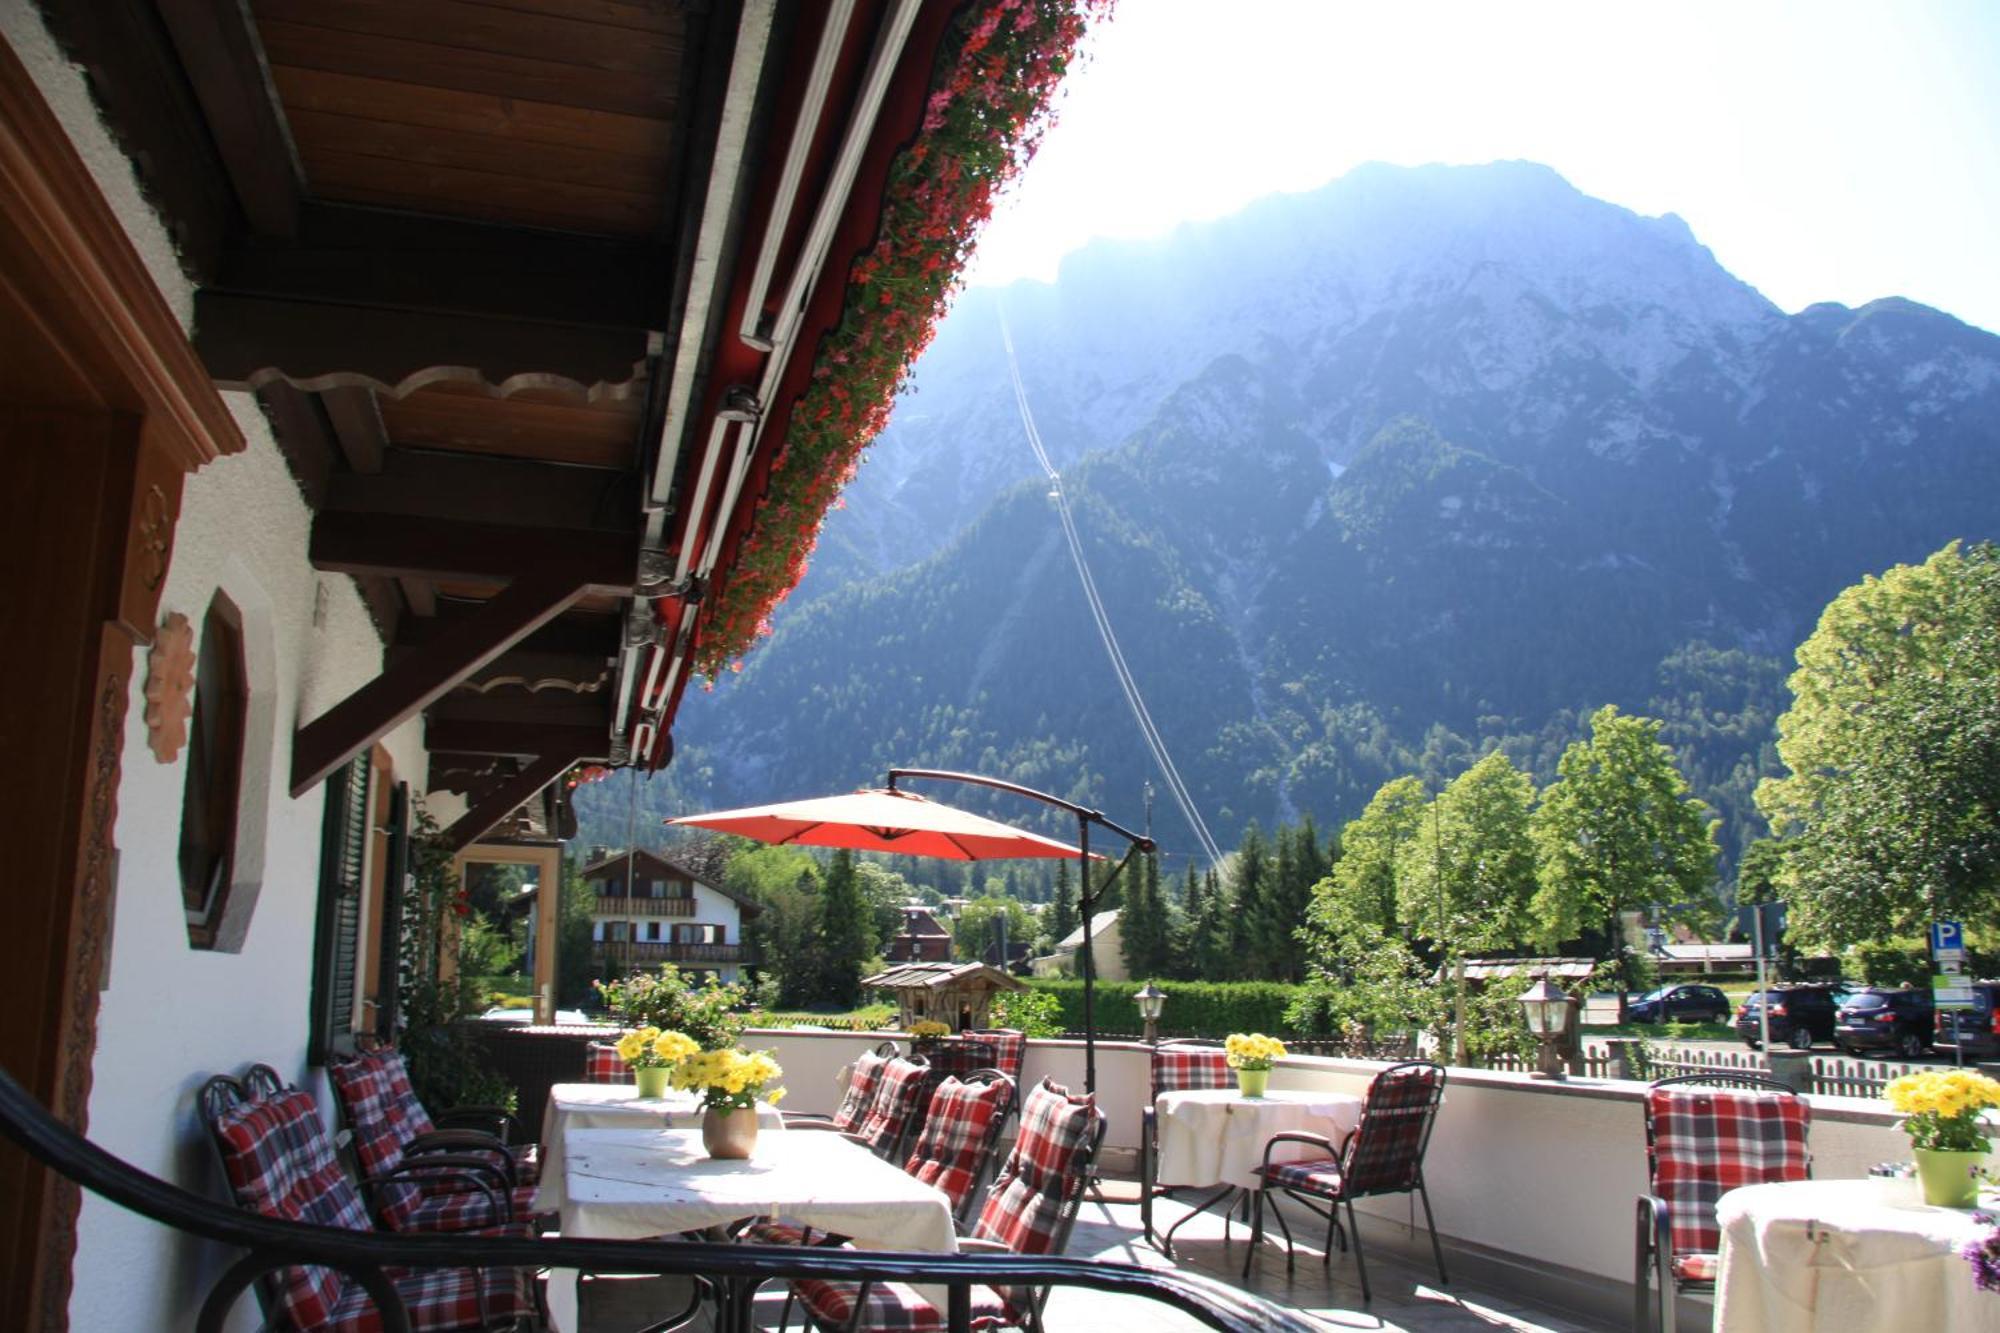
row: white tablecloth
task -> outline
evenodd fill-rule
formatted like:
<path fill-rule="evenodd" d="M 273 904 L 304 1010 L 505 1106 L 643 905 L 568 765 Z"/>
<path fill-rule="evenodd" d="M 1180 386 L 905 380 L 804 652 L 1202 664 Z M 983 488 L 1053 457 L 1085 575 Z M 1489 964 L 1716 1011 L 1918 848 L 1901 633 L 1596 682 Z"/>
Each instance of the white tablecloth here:
<path fill-rule="evenodd" d="M 569 1129 L 618 1128 L 699 1128 L 702 1113 L 695 1093 L 671 1091 L 659 1099 L 641 1099 L 634 1084 L 571 1083 L 553 1085 L 548 1096 L 541 1135 L 542 1178 L 560 1180 L 564 1165 L 564 1132 Z M 760 1134 L 782 1130 L 785 1124 L 777 1109 L 759 1101 Z"/>
<path fill-rule="evenodd" d="M 1887 1202 L 1879 1181 L 1831 1180 L 1750 1186 L 1726 1193 L 1717 1205 L 1722 1234 L 1716 1328 L 1726 1333 L 1882 1333 L 1887 1330 L 2000 1331 L 2000 1294 L 1976 1290 L 1968 1263 L 1954 1251 L 1983 1231 L 1969 1211 Z"/>
<path fill-rule="evenodd" d="M 836 1134 L 815 1132 L 760 1133 L 752 1158 L 740 1161 L 710 1159 L 703 1148 L 699 1130 L 571 1128 L 564 1133 L 564 1160 L 560 1174 L 544 1171 L 537 1206 L 559 1214 L 562 1234 L 575 1237 L 643 1238 L 719 1226 L 747 1216 L 778 1216 L 853 1238 L 868 1247 L 952 1252 L 957 1244 L 947 1196 Z"/>
<path fill-rule="evenodd" d="M 1276 1090 L 1261 1098 L 1246 1098 L 1233 1089 L 1181 1091 L 1163 1094 L 1156 1100 L 1159 1146 L 1156 1180 L 1163 1185 L 1195 1186 L 1229 1184 L 1255 1189 L 1267 1139 L 1280 1132 L 1303 1131 L 1326 1135 L 1338 1147 L 1343 1137 L 1358 1125 L 1363 1104 L 1361 1097 L 1336 1093 Z M 1282 1144 L 1272 1160 L 1287 1161 L 1323 1155 L 1310 1145 Z"/>

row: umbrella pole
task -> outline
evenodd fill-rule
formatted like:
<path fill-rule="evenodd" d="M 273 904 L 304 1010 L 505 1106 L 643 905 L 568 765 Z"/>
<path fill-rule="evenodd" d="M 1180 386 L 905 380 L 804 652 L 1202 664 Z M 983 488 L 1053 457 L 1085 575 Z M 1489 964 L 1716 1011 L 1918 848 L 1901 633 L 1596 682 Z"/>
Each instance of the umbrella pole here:
<path fill-rule="evenodd" d="M 1090 886 L 1088 834 L 1089 822 L 1087 817 L 1079 814 L 1079 906 L 1082 919 L 1082 940 L 1079 954 L 1083 976 L 1083 1014 L 1085 1045 L 1085 1084 L 1087 1093 L 1095 1092 L 1094 1007 L 1094 959 L 1092 949 L 1091 924 L 1095 905 Z"/>

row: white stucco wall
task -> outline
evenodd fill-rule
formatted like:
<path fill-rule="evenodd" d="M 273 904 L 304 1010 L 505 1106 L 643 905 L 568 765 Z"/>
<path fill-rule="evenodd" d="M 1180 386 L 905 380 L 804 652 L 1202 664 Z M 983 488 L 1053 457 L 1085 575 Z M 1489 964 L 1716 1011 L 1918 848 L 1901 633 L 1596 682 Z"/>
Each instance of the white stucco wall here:
<path fill-rule="evenodd" d="M 160 613 L 184 612 L 197 630 L 218 587 L 243 611 L 252 690 L 252 753 L 247 754 L 238 857 L 259 874 L 259 895 L 239 953 L 196 951 L 186 941 L 177 859 L 186 753 L 173 764 L 156 763 L 145 740 L 142 653 L 128 713 L 115 838 L 119 859 L 108 986 L 103 993 L 89 1113 L 92 1139 L 140 1168 L 205 1193 L 216 1188 L 211 1157 L 196 1120 L 193 1095 L 206 1076 L 262 1060 L 325 1097 L 324 1080 L 304 1067 L 324 785 L 295 801 L 287 793 L 293 730 L 380 671 L 380 645 L 350 580 L 316 575 L 304 558 L 310 516 L 252 398 L 225 396 L 249 443 L 246 452 L 218 460 L 188 479 Z M 227 1257 L 86 1194 L 81 1212 L 70 1319 L 73 1329 L 185 1329 Z M 114 209 L 171 308 L 186 326 L 192 318 L 193 296 L 164 232 L 88 98 L 80 73 L 65 61 L 28 0 L 0 0 L 0 35 L 23 61 Z M 411 723 L 385 740 L 400 778 L 422 791 L 424 764 L 419 727 Z M 254 1298 L 237 1309 L 234 1327 L 257 1326 Z"/>

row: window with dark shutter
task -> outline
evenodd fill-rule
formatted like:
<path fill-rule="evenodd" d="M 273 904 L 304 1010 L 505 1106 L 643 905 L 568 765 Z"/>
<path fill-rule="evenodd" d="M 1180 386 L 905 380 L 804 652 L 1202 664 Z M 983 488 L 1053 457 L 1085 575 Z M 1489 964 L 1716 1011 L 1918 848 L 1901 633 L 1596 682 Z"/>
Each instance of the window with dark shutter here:
<path fill-rule="evenodd" d="M 313 978 L 312 1027 L 308 1047 L 308 1062 L 321 1065 L 329 1054 L 351 1049 L 358 970 L 359 935 L 368 826 L 369 759 L 365 752 L 328 779 L 323 831 L 321 873 Z"/>
<path fill-rule="evenodd" d="M 240 614 L 228 598 L 218 593 L 204 618 L 189 732 L 179 859 L 187 933 L 191 947 L 205 950 L 215 946 L 218 925 L 226 911 L 233 877 L 248 694 Z"/>

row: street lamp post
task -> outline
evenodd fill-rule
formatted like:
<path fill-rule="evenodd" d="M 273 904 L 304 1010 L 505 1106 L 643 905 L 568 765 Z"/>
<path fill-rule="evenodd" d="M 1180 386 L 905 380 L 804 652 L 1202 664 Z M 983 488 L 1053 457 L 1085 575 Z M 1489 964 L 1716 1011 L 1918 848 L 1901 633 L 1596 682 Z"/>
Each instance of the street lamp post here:
<path fill-rule="evenodd" d="M 1551 982 L 1544 972 L 1519 998 L 1529 1030 L 1539 1044 L 1538 1067 L 1533 1077 L 1560 1081 L 1566 1077 L 1559 1046 L 1569 1030 L 1574 1012 L 1568 996 Z"/>
<path fill-rule="evenodd" d="M 1158 1043 L 1158 1030 L 1157 1026 L 1167 994 L 1149 981 L 1142 989 L 1133 995 L 1144 1024 L 1144 1039 L 1150 1046 Z"/>

